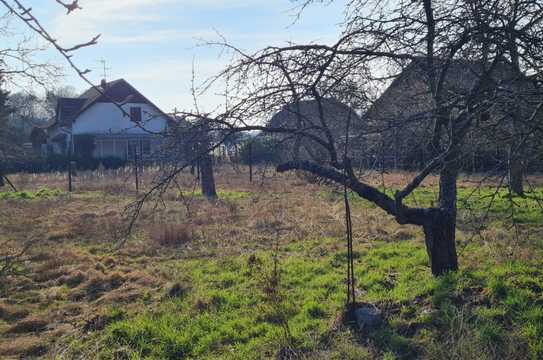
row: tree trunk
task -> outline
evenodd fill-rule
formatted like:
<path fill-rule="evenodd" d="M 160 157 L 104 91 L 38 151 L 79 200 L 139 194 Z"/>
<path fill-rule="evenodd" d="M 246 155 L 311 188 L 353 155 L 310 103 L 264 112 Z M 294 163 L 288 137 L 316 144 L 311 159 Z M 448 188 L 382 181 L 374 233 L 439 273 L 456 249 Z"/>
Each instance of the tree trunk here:
<path fill-rule="evenodd" d="M 210 153 L 210 139 L 209 124 L 204 121 L 201 126 L 199 137 L 199 143 L 197 147 L 198 162 L 197 162 L 200 178 L 202 194 L 209 199 L 216 199 L 217 196 L 213 171 L 213 161 L 212 156 Z"/>
<path fill-rule="evenodd" d="M 428 255 L 430 260 L 432 273 L 435 276 L 440 276 L 450 271 L 454 271 L 458 270 L 458 263 L 455 242 L 455 230 L 456 224 L 450 216 L 437 208 L 435 212 L 424 227 L 425 241 Z"/>
<path fill-rule="evenodd" d="M 457 181 L 458 169 L 458 165 L 456 161 L 450 161 L 445 164 L 440 174 L 440 179 L 439 208 L 433 210 L 424 227 L 425 239 L 428 254 L 430 259 L 432 272 L 434 276 L 440 276 L 447 272 L 458 270 L 458 264 L 455 241 L 456 219 Z"/>
<path fill-rule="evenodd" d="M 517 195 L 524 195 L 523 182 L 523 178 L 522 155 L 518 153 L 515 153 L 514 148 L 518 148 L 517 143 L 519 136 L 518 127 L 520 123 L 519 119 L 520 109 L 516 103 L 512 118 L 512 133 L 514 137 L 513 142 L 509 147 L 508 160 L 508 177 L 510 190 Z M 512 64 L 517 73 L 521 75 L 520 60 L 518 49 L 516 36 L 514 32 L 510 32 L 508 44 L 509 44 Z"/>
<path fill-rule="evenodd" d="M 206 154 L 201 157 L 200 162 L 201 182 L 201 186 L 202 194 L 208 198 L 213 199 L 217 198 L 217 196 L 213 171 L 213 162 L 211 156 L 208 154 Z"/>
<path fill-rule="evenodd" d="M 509 185 L 512 192 L 517 195 L 524 195 L 523 182 L 523 168 L 521 160 L 516 156 L 513 155 L 511 150 L 509 150 L 508 169 L 508 175 Z"/>

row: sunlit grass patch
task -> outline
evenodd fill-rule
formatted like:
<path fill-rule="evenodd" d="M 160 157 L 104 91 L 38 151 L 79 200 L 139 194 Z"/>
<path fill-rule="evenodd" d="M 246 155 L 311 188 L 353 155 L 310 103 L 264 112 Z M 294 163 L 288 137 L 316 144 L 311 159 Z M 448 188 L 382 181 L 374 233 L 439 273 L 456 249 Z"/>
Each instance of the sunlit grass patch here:
<path fill-rule="evenodd" d="M 219 199 L 223 200 L 232 201 L 236 201 L 243 200 L 249 198 L 253 193 L 246 191 L 230 190 L 226 190 L 222 189 L 217 191 L 217 195 Z M 192 196 L 200 198 L 204 196 L 200 190 L 197 190 L 193 192 L 188 192 L 183 195 L 188 197 Z"/>
<path fill-rule="evenodd" d="M 501 221 L 528 224 L 540 224 L 543 220 L 543 188 L 536 188 L 526 192 L 525 196 L 512 195 L 506 187 L 500 188 L 485 186 L 477 187 L 458 187 L 458 208 L 461 216 L 469 219 L 487 217 L 491 220 L 499 219 Z M 436 187 L 423 187 L 418 188 L 404 200 L 406 205 L 414 207 L 430 207 L 437 206 L 439 194 Z M 350 192 L 349 199 L 355 207 L 374 209 L 376 205 L 360 197 L 356 193 Z M 318 193 L 324 199 L 332 202 L 343 201 L 343 193 L 339 191 L 323 190 Z M 397 189 L 388 188 L 383 191 L 392 198 Z"/>
<path fill-rule="evenodd" d="M 57 189 L 42 188 L 36 191 L 28 191 L 6 192 L 0 192 L 0 200 L 25 200 L 44 199 L 56 197 L 66 193 L 62 191 Z"/>

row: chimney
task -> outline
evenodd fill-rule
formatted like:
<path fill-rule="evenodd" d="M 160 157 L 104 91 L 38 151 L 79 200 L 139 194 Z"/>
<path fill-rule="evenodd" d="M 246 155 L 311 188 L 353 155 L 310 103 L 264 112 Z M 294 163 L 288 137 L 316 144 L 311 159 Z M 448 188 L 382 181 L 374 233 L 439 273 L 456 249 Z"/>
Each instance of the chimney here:
<path fill-rule="evenodd" d="M 102 90 L 106 90 L 107 86 L 107 82 L 106 79 L 102 79 L 101 82 L 101 86 Z"/>

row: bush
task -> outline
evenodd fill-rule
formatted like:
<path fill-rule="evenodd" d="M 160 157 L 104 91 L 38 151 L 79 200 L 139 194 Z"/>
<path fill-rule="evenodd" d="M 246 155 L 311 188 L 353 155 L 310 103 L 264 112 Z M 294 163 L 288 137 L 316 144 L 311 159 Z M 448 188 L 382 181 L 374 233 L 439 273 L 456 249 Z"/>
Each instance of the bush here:
<path fill-rule="evenodd" d="M 150 238 L 157 244 L 164 247 L 179 247 L 183 245 L 192 241 L 194 236 L 192 229 L 190 229 L 188 225 L 184 224 L 168 224 L 157 226 L 151 229 L 150 234 Z"/>
<path fill-rule="evenodd" d="M 123 167 L 127 165 L 127 161 L 119 158 L 113 157 L 105 157 L 98 160 L 98 161 L 102 163 L 103 166 L 107 169 L 117 169 Z"/>
<path fill-rule="evenodd" d="M 70 156 L 53 154 L 44 159 L 40 158 L 34 158 L 23 160 L 9 161 L 2 164 L 2 169 L 6 174 L 23 172 L 34 173 L 43 173 L 61 171 L 67 171 L 70 162 Z M 124 166 L 128 163 L 126 160 L 114 157 L 106 157 L 98 159 L 86 157 L 76 156 L 71 158 L 76 164 L 76 169 L 81 171 L 86 170 L 97 170 L 101 164 L 107 169 L 116 169 Z"/>
<path fill-rule="evenodd" d="M 248 164 L 252 162 L 252 164 L 258 164 L 269 163 L 276 164 L 280 162 L 280 156 L 279 145 L 269 138 L 262 136 L 258 136 L 245 142 L 240 149 L 240 162 L 244 164 Z"/>
<path fill-rule="evenodd" d="M 95 135 L 84 134 L 86 135 L 78 135 L 74 136 L 74 146 L 76 150 L 76 153 L 80 154 L 81 158 L 86 159 L 92 159 L 95 148 Z"/>

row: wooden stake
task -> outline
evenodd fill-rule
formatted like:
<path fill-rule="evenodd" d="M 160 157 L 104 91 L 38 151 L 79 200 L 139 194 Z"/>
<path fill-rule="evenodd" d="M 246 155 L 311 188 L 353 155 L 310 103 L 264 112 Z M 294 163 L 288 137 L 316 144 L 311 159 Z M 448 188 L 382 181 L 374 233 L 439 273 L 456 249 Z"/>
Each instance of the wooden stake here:
<path fill-rule="evenodd" d="M 68 191 L 71 192 L 73 191 L 73 187 L 72 180 L 73 172 L 74 162 L 70 160 L 69 162 L 68 171 Z"/>
<path fill-rule="evenodd" d="M 252 142 L 249 142 L 248 146 L 249 158 L 249 175 L 250 181 L 252 184 L 253 178 L 253 151 L 252 146 L 253 146 Z"/>
<path fill-rule="evenodd" d="M 139 193 L 139 179 L 138 166 L 138 162 L 137 151 L 134 151 L 134 167 L 135 177 L 136 193 Z"/>

